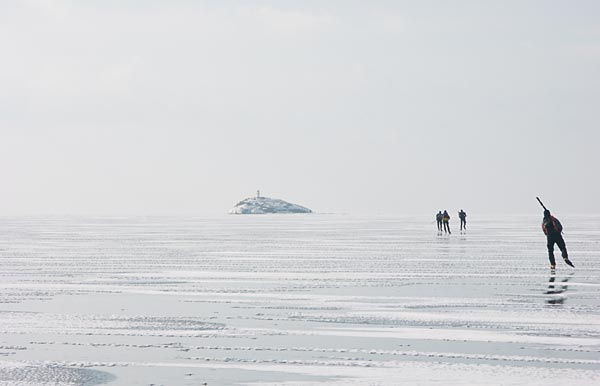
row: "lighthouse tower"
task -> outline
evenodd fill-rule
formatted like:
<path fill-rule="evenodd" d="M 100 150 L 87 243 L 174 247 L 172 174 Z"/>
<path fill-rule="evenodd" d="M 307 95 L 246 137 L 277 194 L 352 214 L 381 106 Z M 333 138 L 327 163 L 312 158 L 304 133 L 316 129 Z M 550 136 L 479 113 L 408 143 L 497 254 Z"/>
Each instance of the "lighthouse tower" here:
<path fill-rule="evenodd" d="M 257 189 L 256 196 L 257 199 L 260 198 L 260 190 L 258 190 Z"/>

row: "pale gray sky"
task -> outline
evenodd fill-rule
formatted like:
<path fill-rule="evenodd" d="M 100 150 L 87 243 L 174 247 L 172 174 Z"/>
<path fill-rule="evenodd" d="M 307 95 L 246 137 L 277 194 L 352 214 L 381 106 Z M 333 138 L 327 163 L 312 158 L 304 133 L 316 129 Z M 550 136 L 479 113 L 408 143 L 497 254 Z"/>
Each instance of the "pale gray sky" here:
<path fill-rule="evenodd" d="M 377 213 L 431 213 L 443 208 L 476 212 L 538 213 L 537 194 L 557 213 L 600 212 L 595 205 L 600 193 L 600 128 L 600 1 L 225 1 L 30 1 L 0 2 L 0 183 L 0 214 L 179 214 L 226 213 L 236 202 L 260 189 L 265 196 L 282 198 L 322 212 Z"/>

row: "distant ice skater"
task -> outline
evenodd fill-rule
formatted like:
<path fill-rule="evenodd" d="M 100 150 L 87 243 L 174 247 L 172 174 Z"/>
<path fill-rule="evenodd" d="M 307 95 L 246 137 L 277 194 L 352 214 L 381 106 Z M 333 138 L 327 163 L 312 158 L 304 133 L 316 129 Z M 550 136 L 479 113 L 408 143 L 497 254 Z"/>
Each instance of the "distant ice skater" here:
<path fill-rule="evenodd" d="M 460 220 L 460 230 L 462 231 L 463 229 L 466 230 L 466 220 L 467 214 L 461 209 L 459 213 L 458 211 L 458 215 Z"/>
<path fill-rule="evenodd" d="M 450 217 L 447 211 L 448 210 L 444 210 L 442 217 L 444 232 L 451 234 L 449 223 Z"/>
<path fill-rule="evenodd" d="M 436 219 L 438 231 L 441 232 L 442 232 L 442 221 L 443 215 L 441 211 L 441 209 L 436 215 Z"/>

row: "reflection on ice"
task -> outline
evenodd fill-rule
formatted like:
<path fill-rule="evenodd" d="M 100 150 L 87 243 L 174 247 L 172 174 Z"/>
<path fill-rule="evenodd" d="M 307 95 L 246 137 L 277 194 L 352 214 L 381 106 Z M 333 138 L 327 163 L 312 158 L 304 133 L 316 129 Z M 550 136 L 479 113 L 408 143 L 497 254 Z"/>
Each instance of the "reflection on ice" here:
<path fill-rule="evenodd" d="M 568 288 L 567 282 L 571 279 L 572 275 L 566 277 L 559 282 L 561 284 L 555 283 L 556 279 L 556 275 L 554 274 L 550 276 L 548 288 L 544 293 L 546 295 L 550 295 L 546 300 L 547 304 L 555 306 L 558 305 L 558 306 L 563 305 L 567 297 L 565 293 Z"/>

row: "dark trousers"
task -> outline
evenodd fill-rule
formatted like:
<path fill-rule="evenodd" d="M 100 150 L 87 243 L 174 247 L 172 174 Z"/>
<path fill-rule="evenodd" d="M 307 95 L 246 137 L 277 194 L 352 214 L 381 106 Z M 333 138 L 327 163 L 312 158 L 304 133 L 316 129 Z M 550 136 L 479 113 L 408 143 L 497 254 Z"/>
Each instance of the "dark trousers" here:
<path fill-rule="evenodd" d="M 564 239 L 563 239 L 562 235 L 558 234 L 559 235 L 547 235 L 547 245 L 549 256 L 549 260 L 551 265 L 555 265 L 554 250 L 554 244 L 556 244 L 560 250 L 562 255 L 563 259 L 568 259 L 568 255 Z"/>
<path fill-rule="evenodd" d="M 460 230 L 463 230 L 463 228 L 466 229 L 466 219 L 461 219 L 460 222 Z"/>
<path fill-rule="evenodd" d="M 444 221 L 443 223 L 444 231 L 450 233 L 451 233 L 450 230 L 449 223 L 448 221 Z"/>
<path fill-rule="evenodd" d="M 437 222 L 437 226 L 439 231 L 441 232 L 442 230 L 442 221 L 440 220 L 438 221 Z"/>

